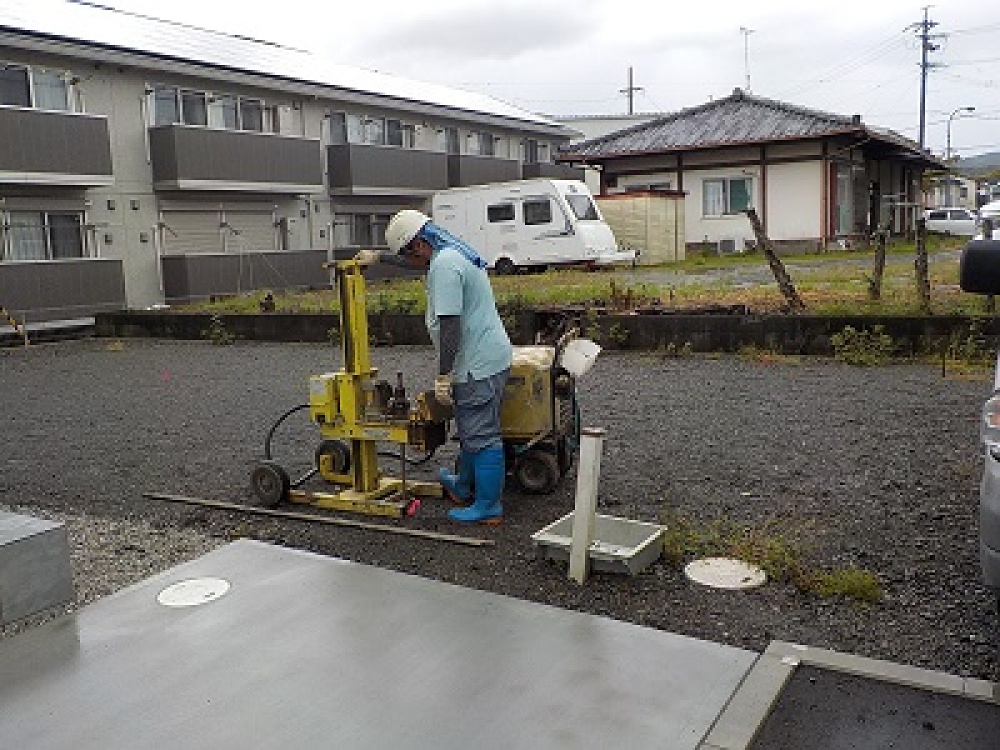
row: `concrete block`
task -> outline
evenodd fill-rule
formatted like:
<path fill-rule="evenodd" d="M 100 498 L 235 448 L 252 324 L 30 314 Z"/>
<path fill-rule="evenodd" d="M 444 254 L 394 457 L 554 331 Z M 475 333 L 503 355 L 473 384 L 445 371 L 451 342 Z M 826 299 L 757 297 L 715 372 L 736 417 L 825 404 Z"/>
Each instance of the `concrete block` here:
<path fill-rule="evenodd" d="M 6 625 L 47 609 L 64 604 L 76 597 L 73 585 L 67 533 L 64 524 L 6 512 L 0 511 L 0 625 Z"/>

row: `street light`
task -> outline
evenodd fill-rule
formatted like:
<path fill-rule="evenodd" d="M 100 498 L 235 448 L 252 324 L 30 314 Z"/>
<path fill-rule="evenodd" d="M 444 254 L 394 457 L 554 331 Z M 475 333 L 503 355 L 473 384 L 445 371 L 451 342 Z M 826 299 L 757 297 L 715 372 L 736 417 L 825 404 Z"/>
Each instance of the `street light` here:
<path fill-rule="evenodd" d="M 949 165 L 949 170 L 946 176 L 945 189 L 945 206 L 951 206 L 951 167 L 950 163 L 951 155 L 951 128 L 952 122 L 956 115 L 963 112 L 971 113 L 975 111 L 975 106 L 966 106 L 957 108 L 950 113 L 947 120 L 946 137 L 946 149 L 945 160 Z"/>

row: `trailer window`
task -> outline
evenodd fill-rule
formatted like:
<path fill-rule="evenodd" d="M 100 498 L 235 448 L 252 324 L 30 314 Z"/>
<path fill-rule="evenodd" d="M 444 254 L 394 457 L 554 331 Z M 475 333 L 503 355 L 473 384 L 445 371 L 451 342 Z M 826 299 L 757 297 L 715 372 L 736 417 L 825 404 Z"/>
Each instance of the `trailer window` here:
<path fill-rule="evenodd" d="M 525 200 L 523 204 L 524 218 L 525 225 L 534 225 L 551 223 L 552 219 L 552 209 L 550 200 L 546 198 Z"/>
<path fill-rule="evenodd" d="M 512 203 L 493 204 L 487 207 L 487 220 L 492 223 L 515 220 L 515 209 Z"/>
<path fill-rule="evenodd" d="M 589 196 L 578 194 L 566 194 L 566 199 L 569 204 L 571 209 L 578 220 L 600 220 L 596 207 Z"/>

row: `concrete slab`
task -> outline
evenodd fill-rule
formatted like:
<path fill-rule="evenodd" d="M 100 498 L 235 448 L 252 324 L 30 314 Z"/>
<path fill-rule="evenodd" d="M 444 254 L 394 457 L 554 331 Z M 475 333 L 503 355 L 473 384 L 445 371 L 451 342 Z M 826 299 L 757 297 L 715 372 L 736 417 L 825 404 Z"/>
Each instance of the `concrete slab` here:
<path fill-rule="evenodd" d="M 31 615 L 70 602 L 75 596 L 73 584 L 67 533 L 64 524 L 0 510 L 0 626 L 16 622 Z"/>
<path fill-rule="evenodd" d="M 0 733 L 5 745 L 25 750 L 109 748 L 415 748 L 595 748 L 622 747 L 696 748 L 758 657 L 752 652 L 375 568 L 242 540 L 0 644 Z M 173 595 L 202 591 L 206 604 L 164 607 L 156 597 L 169 586 Z M 207 579 L 200 585 L 175 585 L 193 579 Z"/>

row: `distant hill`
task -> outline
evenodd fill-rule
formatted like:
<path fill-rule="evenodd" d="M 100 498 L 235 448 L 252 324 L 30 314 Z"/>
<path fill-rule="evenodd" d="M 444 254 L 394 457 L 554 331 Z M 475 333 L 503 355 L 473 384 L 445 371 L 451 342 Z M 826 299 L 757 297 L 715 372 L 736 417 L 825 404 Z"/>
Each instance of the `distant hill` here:
<path fill-rule="evenodd" d="M 972 176 L 979 176 L 995 170 L 1000 170 L 1000 152 L 993 152 L 970 157 L 958 159 L 957 170 L 962 173 Z"/>

